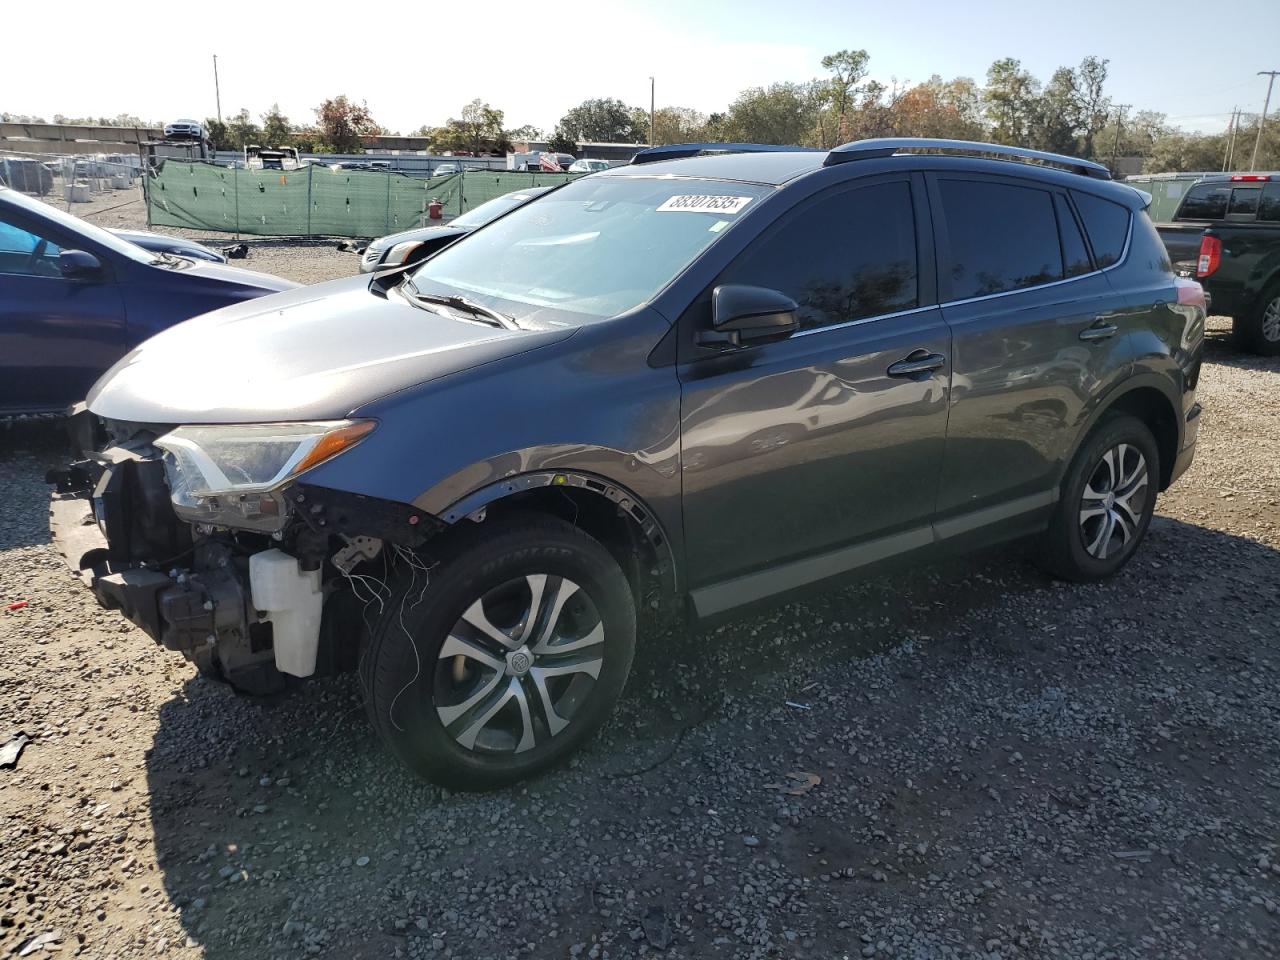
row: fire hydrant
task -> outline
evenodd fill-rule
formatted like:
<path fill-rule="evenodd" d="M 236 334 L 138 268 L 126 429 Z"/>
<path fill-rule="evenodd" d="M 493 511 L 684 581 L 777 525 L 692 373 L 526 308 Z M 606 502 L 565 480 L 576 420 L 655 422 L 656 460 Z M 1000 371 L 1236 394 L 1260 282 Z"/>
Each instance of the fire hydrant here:
<path fill-rule="evenodd" d="M 432 199 L 428 205 L 428 218 L 434 220 L 442 220 L 442 215 L 443 205 L 441 201 L 437 199 Z"/>

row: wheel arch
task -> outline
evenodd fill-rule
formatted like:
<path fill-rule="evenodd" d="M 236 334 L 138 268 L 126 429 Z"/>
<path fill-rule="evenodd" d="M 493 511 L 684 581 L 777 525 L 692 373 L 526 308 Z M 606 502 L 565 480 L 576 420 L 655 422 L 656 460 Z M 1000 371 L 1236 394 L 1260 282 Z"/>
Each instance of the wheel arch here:
<path fill-rule="evenodd" d="M 1129 379 L 1100 403 L 1080 432 L 1063 466 L 1064 472 L 1094 429 L 1107 416 L 1116 413 L 1125 413 L 1136 417 L 1150 428 L 1156 442 L 1160 464 L 1160 490 L 1164 491 L 1171 484 L 1174 465 L 1180 449 L 1182 433 L 1179 422 L 1179 405 L 1172 394 L 1171 386 L 1166 378 L 1155 374 L 1142 374 Z"/>
<path fill-rule="evenodd" d="M 482 487 L 462 497 L 439 514 L 439 519 L 450 527 L 469 521 L 485 522 L 492 515 L 511 510 L 543 512 L 564 519 L 594 537 L 610 551 L 633 586 L 638 609 L 664 606 L 678 595 L 679 572 L 673 543 L 657 516 L 635 493 L 613 481 L 589 472 L 543 470 L 511 476 Z"/>

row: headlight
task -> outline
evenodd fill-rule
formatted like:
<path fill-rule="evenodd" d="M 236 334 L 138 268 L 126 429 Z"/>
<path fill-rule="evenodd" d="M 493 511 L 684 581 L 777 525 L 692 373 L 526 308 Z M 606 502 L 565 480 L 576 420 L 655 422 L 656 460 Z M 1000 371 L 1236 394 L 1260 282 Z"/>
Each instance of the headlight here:
<path fill-rule="evenodd" d="M 182 426 L 154 441 L 163 452 L 166 476 L 176 514 L 187 520 L 271 532 L 282 529 L 287 519 L 287 507 L 278 490 L 287 480 L 352 447 L 374 428 L 374 421 L 341 421 L 271 424 Z"/>
<path fill-rule="evenodd" d="M 393 246 L 385 259 L 385 264 L 401 264 L 416 250 L 422 245 L 422 241 L 404 241 Z"/>

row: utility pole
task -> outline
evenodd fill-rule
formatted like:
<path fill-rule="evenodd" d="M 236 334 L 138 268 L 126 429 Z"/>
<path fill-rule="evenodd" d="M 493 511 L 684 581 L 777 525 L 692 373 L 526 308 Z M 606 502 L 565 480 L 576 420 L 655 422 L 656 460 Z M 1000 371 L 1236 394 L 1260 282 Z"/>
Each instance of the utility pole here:
<path fill-rule="evenodd" d="M 1259 149 L 1273 86 L 1276 76 L 1280 75 L 1280 71 L 1259 71 L 1258 76 L 1265 75 L 1269 76 L 1268 89 L 1262 114 L 1260 118 L 1250 168 L 1250 172 L 1255 169 Z"/>
<path fill-rule="evenodd" d="M 651 99 L 650 120 L 649 143 L 651 147 L 655 145 L 655 88 L 654 77 L 650 76 L 651 88 Z"/>
<path fill-rule="evenodd" d="M 1233 153 L 1234 143 L 1239 121 L 1239 110 L 1238 106 L 1233 106 L 1232 116 L 1227 133 L 1227 142 L 1222 171 L 1227 172 L 1230 168 Z"/>
<path fill-rule="evenodd" d="M 217 67 L 217 55 L 213 54 L 213 68 L 215 83 L 215 93 L 217 118 L 220 125 L 222 121 L 220 105 L 220 92 Z"/>
<path fill-rule="evenodd" d="M 1111 166 L 1114 173 L 1115 167 L 1122 124 L 1124 113 L 1131 105 L 1125 104 L 1117 104 L 1117 109 L 1116 130 L 1113 142 L 1113 148 L 1111 158 Z"/>

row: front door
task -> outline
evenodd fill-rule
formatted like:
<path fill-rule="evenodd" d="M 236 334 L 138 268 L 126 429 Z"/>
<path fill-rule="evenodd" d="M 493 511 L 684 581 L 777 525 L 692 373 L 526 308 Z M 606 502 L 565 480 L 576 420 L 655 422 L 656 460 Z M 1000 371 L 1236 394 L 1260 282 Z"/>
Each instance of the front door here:
<path fill-rule="evenodd" d="M 835 188 L 804 203 L 777 222 L 727 268 L 713 284 L 740 283 L 777 289 L 798 302 L 800 329 L 781 342 L 720 351 L 689 346 L 697 329 L 710 324 L 709 291 L 682 319 L 681 400 L 683 507 L 689 581 L 700 613 L 710 613 L 931 543 L 930 526 L 945 437 L 949 376 L 950 334 L 934 301 L 932 254 L 921 180 L 904 175 Z"/>
<path fill-rule="evenodd" d="M 0 210 L 0 412 L 55 411 L 83 398 L 96 379 L 126 351 L 126 320 L 123 300 L 107 268 L 97 277 L 65 278 L 59 267 L 59 253 L 73 242 L 39 223 Z"/>

